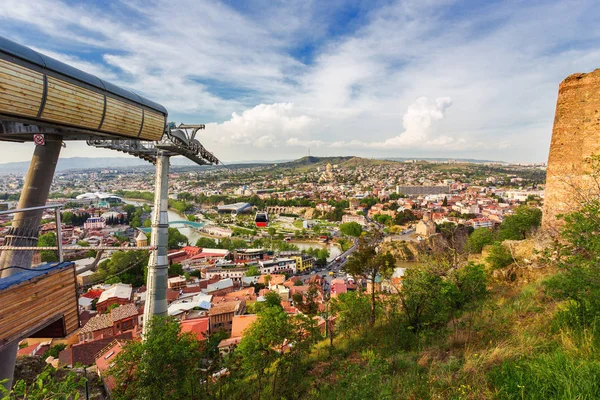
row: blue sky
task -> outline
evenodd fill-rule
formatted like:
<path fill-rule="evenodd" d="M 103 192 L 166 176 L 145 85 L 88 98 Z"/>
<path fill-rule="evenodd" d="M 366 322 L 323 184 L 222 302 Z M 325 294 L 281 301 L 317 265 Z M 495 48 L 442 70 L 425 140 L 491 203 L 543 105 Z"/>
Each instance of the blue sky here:
<path fill-rule="evenodd" d="M 145 1 L 3 0 L 0 5 L 0 34 L 139 93 L 166 106 L 173 121 L 208 124 L 201 137 L 203 144 L 225 161 L 297 158 L 309 152 L 314 155 L 356 155 L 370 157 L 459 157 L 526 162 L 546 162 L 559 82 L 572 73 L 590 71 L 600 66 L 600 12 L 594 1 L 454 1 L 450 0 L 310 1 L 225 1 L 163 0 Z M 88 149 L 83 143 L 69 143 L 62 156 L 119 156 L 112 152 Z M 9 161 L 28 160 L 32 150 L 30 145 L 5 144 Z"/>

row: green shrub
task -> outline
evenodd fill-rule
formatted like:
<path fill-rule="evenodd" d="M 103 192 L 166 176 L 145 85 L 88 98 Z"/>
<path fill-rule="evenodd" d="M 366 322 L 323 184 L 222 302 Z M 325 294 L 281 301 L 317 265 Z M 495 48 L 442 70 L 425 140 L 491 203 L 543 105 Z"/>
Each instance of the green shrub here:
<path fill-rule="evenodd" d="M 490 265 L 492 269 L 501 269 L 505 268 L 514 262 L 513 258 L 509 250 L 504 247 L 501 243 L 496 243 L 490 247 L 489 252 L 486 258 L 486 262 Z"/>

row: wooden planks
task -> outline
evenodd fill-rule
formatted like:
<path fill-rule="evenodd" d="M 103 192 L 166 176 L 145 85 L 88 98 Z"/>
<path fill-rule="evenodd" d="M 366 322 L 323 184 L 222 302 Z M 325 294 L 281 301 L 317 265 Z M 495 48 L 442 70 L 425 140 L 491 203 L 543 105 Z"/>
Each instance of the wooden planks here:
<path fill-rule="evenodd" d="M 161 140 L 165 125 L 165 116 L 161 113 L 147 109 L 140 105 L 124 101 L 67 81 L 60 79 L 12 62 L 0 59 L 0 114 L 8 114 L 37 119 L 41 110 L 40 119 L 62 125 L 67 125 L 87 129 L 98 130 L 115 135 L 150 140 Z M 46 89 L 44 81 L 45 76 L 47 80 Z"/>
<path fill-rule="evenodd" d="M 3 113 L 20 115 L 29 117 L 33 117 L 37 116 L 42 100 L 44 84 L 43 83 L 43 74 L 4 60 L 0 60 L 0 112 Z"/>
<path fill-rule="evenodd" d="M 161 139 L 164 132 L 165 124 L 165 118 L 162 114 L 156 113 L 145 109 L 144 116 L 144 124 L 139 138 L 147 140 L 157 141 Z"/>
<path fill-rule="evenodd" d="M 104 109 L 104 96 L 98 93 L 58 79 L 54 77 L 48 76 L 48 89 L 46 103 L 41 118 L 46 120 L 64 123 L 88 128 L 97 129 L 101 121 Z"/>
<path fill-rule="evenodd" d="M 42 275 L 12 286 L 0 291 L 0 327 L 0 346 L 6 343 L 19 338 L 26 332 L 32 334 L 46 323 L 53 320 L 62 319 L 65 327 L 64 336 L 79 328 L 76 286 L 73 269 L 74 265 Z"/>
<path fill-rule="evenodd" d="M 126 103 L 110 97 L 106 97 L 106 111 L 105 118 L 101 128 L 101 130 L 106 132 L 122 134 L 127 136 L 136 137 L 140 131 L 142 120 L 142 108 Z"/>

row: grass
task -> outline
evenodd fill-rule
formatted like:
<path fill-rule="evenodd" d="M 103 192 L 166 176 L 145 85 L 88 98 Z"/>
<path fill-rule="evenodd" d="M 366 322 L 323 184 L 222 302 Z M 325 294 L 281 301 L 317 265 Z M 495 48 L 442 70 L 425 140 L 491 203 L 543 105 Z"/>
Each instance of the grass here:
<path fill-rule="evenodd" d="M 305 387 L 309 388 L 304 397 L 319 399 L 582 399 L 600 399 L 600 336 L 589 330 L 573 330 L 557 323 L 557 314 L 563 304 L 545 295 L 543 282 L 546 276 L 528 276 L 525 283 L 512 283 L 496 282 L 491 286 L 492 295 L 488 302 L 476 310 L 464 314 L 448 325 L 447 329 L 419 338 L 395 326 L 382 323 L 366 334 L 346 337 L 336 337 L 332 351 L 327 341 L 321 342 L 306 361 L 311 367 L 305 378 Z"/>

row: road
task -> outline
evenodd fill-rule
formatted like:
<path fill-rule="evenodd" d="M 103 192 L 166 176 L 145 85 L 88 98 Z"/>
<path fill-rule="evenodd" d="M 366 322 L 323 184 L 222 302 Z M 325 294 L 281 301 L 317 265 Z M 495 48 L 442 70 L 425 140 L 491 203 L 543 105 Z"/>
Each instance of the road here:
<path fill-rule="evenodd" d="M 319 269 L 319 271 L 300 275 L 297 276 L 304 281 L 312 276 L 312 275 L 317 274 L 321 276 L 325 275 L 326 284 L 324 288 L 326 292 L 329 291 L 330 284 L 333 279 L 335 279 L 335 276 L 330 276 L 328 272 L 333 271 L 335 275 L 340 271 L 347 262 L 349 257 L 357 248 L 356 241 L 353 246 L 338 256 L 342 258 L 342 262 L 338 264 L 335 260 L 330 262 L 324 267 Z"/>

